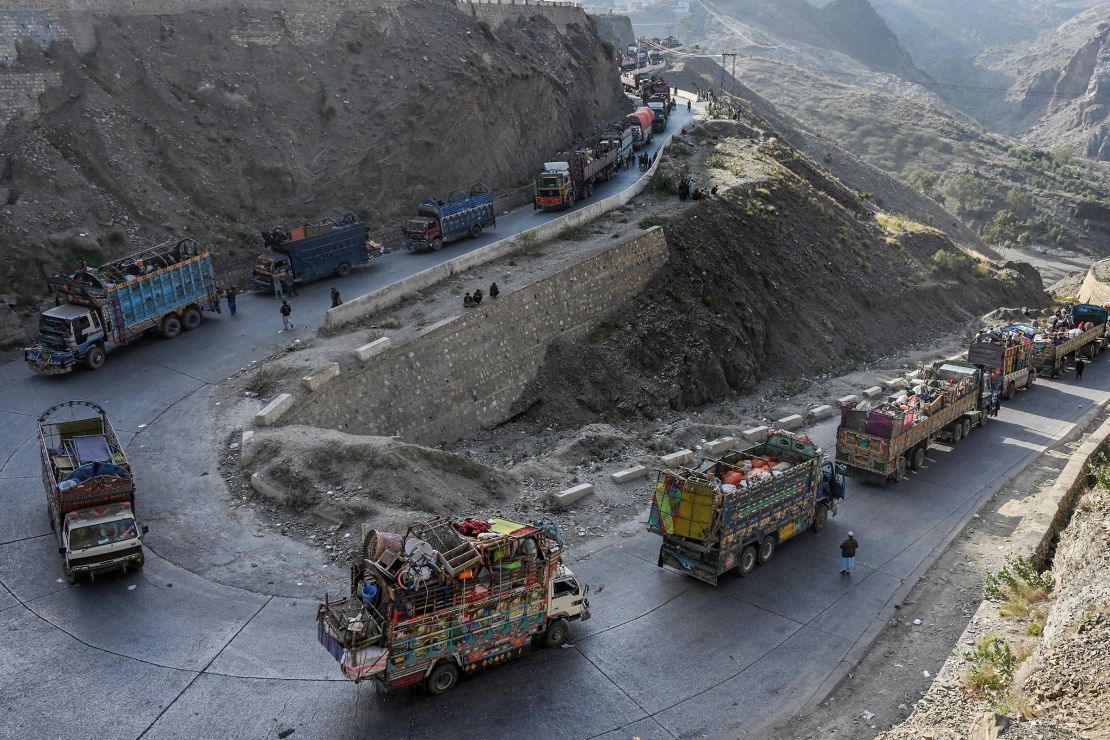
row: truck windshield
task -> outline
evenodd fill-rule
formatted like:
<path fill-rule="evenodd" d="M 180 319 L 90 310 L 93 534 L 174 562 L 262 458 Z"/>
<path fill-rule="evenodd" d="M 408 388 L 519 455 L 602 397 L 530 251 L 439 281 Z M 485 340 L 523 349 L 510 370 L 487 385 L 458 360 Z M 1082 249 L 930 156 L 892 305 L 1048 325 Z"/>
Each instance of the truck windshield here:
<path fill-rule="evenodd" d="M 49 316 L 40 316 L 40 338 L 45 345 L 54 349 L 65 349 L 68 341 L 72 340 L 71 326 L 65 319 Z"/>
<path fill-rule="evenodd" d="M 79 527 L 70 530 L 69 545 L 72 551 L 85 549 L 96 546 L 101 546 L 136 538 L 138 533 L 135 522 L 132 518 L 123 520 L 111 521 Z"/>
<path fill-rule="evenodd" d="M 562 184 L 562 178 L 558 175 L 546 175 L 540 177 L 539 186 L 540 190 L 554 190 L 554 193 L 547 193 L 550 194 L 558 194 Z"/>
<path fill-rule="evenodd" d="M 406 233 L 412 233 L 423 234 L 427 228 L 428 222 L 421 220 L 410 220 L 405 222 L 402 228 Z"/>

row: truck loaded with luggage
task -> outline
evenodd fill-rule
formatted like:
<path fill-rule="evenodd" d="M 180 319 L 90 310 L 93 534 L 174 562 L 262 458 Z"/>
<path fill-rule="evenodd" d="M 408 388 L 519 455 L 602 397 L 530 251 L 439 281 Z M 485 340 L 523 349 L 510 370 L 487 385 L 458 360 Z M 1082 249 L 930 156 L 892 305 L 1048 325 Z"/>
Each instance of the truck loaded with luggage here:
<path fill-rule="evenodd" d="M 1038 327 L 1034 340 L 1034 361 L 1037 373 L 1043 376 L 1055 377 L 1069 364 L 1074 362 L 1077 357 L 1092 357 L 1105 347 L 1108 312 L 1107 308 L 1089 304 L 1078 304 L 1071 307 L 1048 323 Z"/>

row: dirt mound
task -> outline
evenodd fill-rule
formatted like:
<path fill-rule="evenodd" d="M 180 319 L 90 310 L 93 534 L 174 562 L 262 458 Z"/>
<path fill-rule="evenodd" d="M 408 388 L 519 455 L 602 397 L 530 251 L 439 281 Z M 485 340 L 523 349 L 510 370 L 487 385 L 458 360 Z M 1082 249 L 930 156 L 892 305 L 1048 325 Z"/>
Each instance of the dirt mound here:
<path fill-rule="evenodd" d="M 761 183 L 743 182 L 693 206 L 663 224 L 670 249 L 670 263 L 645 290 L 585 340 L 550 346 L 542 369 L 517 405 L 540 422 L 653 416 L 666 409 L 684 410 L 752 390 L 759 380 L 776 377 L 794 378 L 825 372 L 903 348 L 920 338 L 942 333 L 1000 304 L 1040 307 L 1047 302 L 1039 278 L 1011 269 L 1001 270 L 963 255 L 943 233 L 899 217 L 874 212 L 846 189 L 799 152 L 781 143 L 762 149 L 762 166 L 769 176 Z M 729 123 L 721 122 L 703 132 L 720 140 L 712 165 L 726 170 L 741 164 L 725 156 Z M 664 160 L 659 181 L 676 180 L 690 164 L 681 158 Z"/>
<path fill-rule="evenodd" d="M 460 455 L 404 443 L 394 438 L 358 436 L 328 430 L 291 425 L 270 431 L 257 431 L 255 459 L 261 461 L 256 472 L 285 495 L 285 504 L 296 511 L 308 511 L 332 520 L 352 524 L 370 520 L 379 528 L 402 527 L 410 521 L 434 514 L 455 515 L 459 512 L 492 509 L 511 494 L 514 482 L 505 474 Z"/>
<path fill-rule="evenodd" d="M 27 42 L 14 63 L 0 66 L 16 80 L 21 73 L 58 73 L 62 83 L 39 96 L 40 113 L 13 120 L 0 140 L 0 239 L 7 247 L 0 256 L 0 293 L 14 293 L 30 303 L 43 289 L 43 277 L 82 256 L 92 263 L 173 235 L 191 235 L 219 247 L 222 269 L 244 267 L 259 248 L 258 228 L 338 210 L 359 212 L 371 225 L 395 224 L 420 200 L 480 181 L 499 190 L 525 185 L 551 155 L 581 136 L 626 114 L 628 107 L 604 44 L 587 18 L 561 32 L 539 13 L 491 27 L 468 16 L 447 0 L 397 0 L 372 9 L 346 10 L 324 38 L 306 38 L 297 12 L 234 7 L 159 15 L 80 14 L 91 49 L 57 41 L 47 51 Z"/>

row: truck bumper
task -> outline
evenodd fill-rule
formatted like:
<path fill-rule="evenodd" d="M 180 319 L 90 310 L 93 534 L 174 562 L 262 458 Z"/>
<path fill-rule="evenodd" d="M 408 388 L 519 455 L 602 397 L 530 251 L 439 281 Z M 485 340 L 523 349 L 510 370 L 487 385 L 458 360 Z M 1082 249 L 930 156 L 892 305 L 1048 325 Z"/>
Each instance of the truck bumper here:
<path fill-rule="evenodd" d="M 69 373 L 76 364 L 76 358 L 72 352 L 58 352 L 36 347 L 24 349 L 24 359 L 31 368 L 42 375 L 59 375 Z"/>
<path fill-rule="evenodd" d="M 429 243 L 425 241 L 418 241 L 406 239 L 402 244 L 407 251 L 414 252 L 430 251 L 431 247 Z"/>
<path fill-rule="evenodd" d="M 717 585 L 719 573 L 716 568 L 711 567 L 697 558 L 681 551 L 664 543 L 661 547 L 657 565 L 662 568 L 684 575 L 691 576 L 711 585 Z"/>
<path fill-rule="evenodd" d="M 257 292 L 268 292 L 273 291 L 273 285 L 272 278 L 270 281 L 266 281 L 259 277 L 255 276 L 251 278 L 251 289 Z"/>
<path fill-rule="evenodd" d="M 70 567 L 73 573 L 93 576 L 98 573 L 128 568 L 138 568 L 146 561 L 141 546 L 133 549 L 125 551 L 119 555 L 110 559 L 90 563 L 70 562 Z"/>

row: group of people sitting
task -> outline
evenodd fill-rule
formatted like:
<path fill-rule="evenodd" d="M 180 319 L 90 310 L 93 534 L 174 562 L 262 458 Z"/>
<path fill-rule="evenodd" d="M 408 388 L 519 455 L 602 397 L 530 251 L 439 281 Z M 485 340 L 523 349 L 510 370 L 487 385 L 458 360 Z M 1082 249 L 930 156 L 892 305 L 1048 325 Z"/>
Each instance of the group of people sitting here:
<path fill-rule="evenodd" d="M 473 294 L 467 292 L 464 297 L 464 307 L 469 308 L 479 306 L 484 298 L 481 289 L 477 289 Z M 496 282 L 492 282 L 489 288 L 489 296 L 495 300 L 500 292 Z"/>

